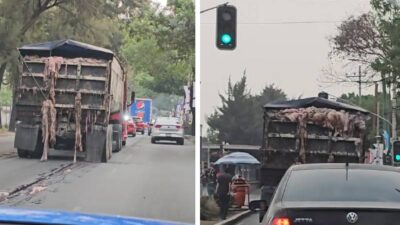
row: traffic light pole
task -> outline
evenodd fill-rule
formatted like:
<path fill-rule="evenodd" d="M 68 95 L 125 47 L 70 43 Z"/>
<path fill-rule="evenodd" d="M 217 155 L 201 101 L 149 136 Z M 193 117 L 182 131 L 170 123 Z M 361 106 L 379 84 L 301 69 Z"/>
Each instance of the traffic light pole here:
<path fill-rule="evenodd" d="M 226 6 L 230 3 L 228 2 L 226 2 L 226 3 L 215 6 L 204 10 L 201 10 L 200 13 L 201 14 L 206 12 L 217 8 L 221 6 Z"/>

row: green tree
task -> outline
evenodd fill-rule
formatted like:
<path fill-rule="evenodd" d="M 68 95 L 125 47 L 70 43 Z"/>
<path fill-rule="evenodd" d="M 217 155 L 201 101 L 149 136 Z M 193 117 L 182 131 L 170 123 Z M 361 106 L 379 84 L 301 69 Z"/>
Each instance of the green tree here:
<path fill-rule="evenodd" d="M 226 96 L 220 95 L 222 106 L 217 108 L 217 110 L 207 118 L 207 122 L 210 128 L 207 133 L 215 140 L 217 135 L 219 141 L 226 141 L 232 144 L 239 144 L 260 145 L 262 138 L 263 110 L 263 105 L 271 101 L 286 100 L 286 95 L 282 90 L 277 88 L 273 85 L 266 85 L 260 94 L 252 96 L 246 86 L 246 77 L 244 75 L 239 82 L 232 84 L 229 79 Z"/>
<path fill-rule="evenodd" d="M 130 75 L 133 79 L 133 83 L 140 86 L 155 92 L 181 95 L 183 92 L 182 88 L 193 77 L 194 59 L 194 27 L 195 23 L 194 16 L 194 4 L 192 0 L 176 0 L 168 2 L 168 7 L 163 9 L 149 5 L 143 9 L 142 15 L 126 24 L 124 40 L 124 44 L 122 47 L 122 54 L 132 71 Z"/>

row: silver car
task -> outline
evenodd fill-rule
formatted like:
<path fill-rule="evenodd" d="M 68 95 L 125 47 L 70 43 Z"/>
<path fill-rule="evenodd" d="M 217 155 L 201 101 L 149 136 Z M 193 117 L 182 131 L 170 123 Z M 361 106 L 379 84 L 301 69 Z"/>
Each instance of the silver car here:
<path fill-rule="evenodd" d="M 180 119 L 175 117 L 158 117 L 153 125 L 151 135 L 151 143 L 156 143 L 156 141 L 162 140 L 175 141 L 180 145 L 184 145 L 184 130 Z"/>

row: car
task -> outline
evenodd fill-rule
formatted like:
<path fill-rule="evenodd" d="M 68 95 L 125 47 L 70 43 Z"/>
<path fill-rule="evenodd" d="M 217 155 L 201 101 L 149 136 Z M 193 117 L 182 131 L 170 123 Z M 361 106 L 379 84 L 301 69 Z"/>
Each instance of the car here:
<path fill-rule="evenodd" d="M 141 117 L 133 116 L 132 118 L 135 123 L 136 127 L 136 132 L 140 132 L 143 135 L 145 132 L 145 124 L 142 119 Z"/>
<path fill-rule="evenodd" d="M 158 117 L 153 125 L 152 131 L 151 134 L 151 143 L 155 143 L 160 140 L 176 141 L 176 143 L 180 145 L 184 145 L 184 136 L 183 127 L 181 122 L 179 118 L 173 117 Z"/>
<path fill-rule="evenodd" d="M 260 215 L 260 222 L 264 225 L 321 225 L 349 225 L 353 224 L 360 225 L 389 225 L 400 224 L 400 170 L 396 167 L 365 164 L 354 164 L 342 163 L 340 164 L 329 163 L 325 164 L 311 164 L 295 165 L 289 168 L 281 180 L 269 204 L 264 200 L 251 201 L 250 206 L 251 211 L 259 211 Z"/>
<path fill-rule="evenodd" d="M 0 207 L 0 224 L 11 224 L 28 225 L 32 224 L 51 225 L 59 224 L 78 225 L 95 225 L 99 224 L 116 225 L 126 224 L 149 225 L 178 225 L 182 223 L 150 219 L 137 218 L 118 215 L 106 215 L 86 213 L 72 212 L 68 211 L 50 210 L 37 210 L 20 208 L 10 207 Z"/>
<path fill-rule="evenodd" d="M 132 137 L 135 137 L 136 135 L 136 126 L 132 118 L 129 118 L 127 122 L 127 129 L 128 135 L 132 135 Z"/>

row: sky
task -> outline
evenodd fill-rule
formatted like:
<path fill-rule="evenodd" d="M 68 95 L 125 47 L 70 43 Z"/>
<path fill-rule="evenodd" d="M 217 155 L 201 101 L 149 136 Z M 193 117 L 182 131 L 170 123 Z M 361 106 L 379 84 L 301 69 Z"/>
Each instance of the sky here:
<path fill-rule="evenodd" d="M 258 93 L 268 84 L 274 84 L 285 92 L 290 99 L 300 96 L 307 97 L 316 96 L 320 91 L 324 90 L 333 95 L 350 92 L 358 92 L 357 84 L 328 84 L 320 82 L 325 80 L 322 74 L 322 70 L 330 65 L 339 73 L 344 73 L 341 62 L 330 63 L 328 55 L 331 48 L 328 38 L 337 34 L 337 27 L 340 22 L 353 15 L 359 15 L 370 10 L 369 0 L 230 0 L 230 4 L 236 6 L 238 16 L 237 39 L 237 48 L 232 51 L 222 51 L 215 48 L 216 10 L 209 11 L 200 15 L 200 56 L 201 124 L 205 125 L 205 117 L 213 112 L 221 103 L 218 93 L 225 93 L 229 76 L 233 82 L 238 82 L 246 68 L 248 86 L 252 93 Z M 200 11 L 228 1 L 212 0 L 201 0 Z M 320 23 L 280 24 L 284 22 L 300 22 L 302 21 L 325 21 Z M 363 94 L 372 93 L 372 88 L 363 87 Z"/>

